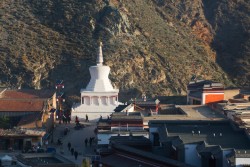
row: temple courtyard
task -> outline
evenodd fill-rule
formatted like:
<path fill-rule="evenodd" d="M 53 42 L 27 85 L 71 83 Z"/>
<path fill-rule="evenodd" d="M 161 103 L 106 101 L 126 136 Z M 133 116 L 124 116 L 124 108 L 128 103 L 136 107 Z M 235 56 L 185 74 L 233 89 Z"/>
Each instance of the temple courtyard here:
<path fill-rule="evenodd" d="M 94 129 L 96 128 L 96 123 L 92 122 L 84 122 L 80 120 L 80 123 L 86 127 L 77 130 L 73 127 L 75 127 L 75 123 L 67 124 L 56 124 L 53 135 L 53 142 L 52 144 L 50 139 L 48 147 L 56 148 L 57 153 L 66 158 L 70 160 L 76 164 L 81 165 L 83 160 L 87 157 L 92 157 L 95 155 L 94 150 L 96 147 L 96 145 L 94 141 L 90 147 L 89 142 L 86 148 L 85 143 L 86 142 L 84 142 L 87 137 L 89 141 L 90 136 L 91 137 L 95 137 Z M 69 142 L 71 143 L 71 147 L 79 153 L 77 159 L 75 161 L 75 157 L 70 154 L 72 153 L 68 150 L 68 146 L 67 146 Z M 62 146 L 58 145 L 57 142 L 58 138 L 59 139 L 63 142 Z M 65 136 L 64 132 L 67 127 L 70 131 Z"/>

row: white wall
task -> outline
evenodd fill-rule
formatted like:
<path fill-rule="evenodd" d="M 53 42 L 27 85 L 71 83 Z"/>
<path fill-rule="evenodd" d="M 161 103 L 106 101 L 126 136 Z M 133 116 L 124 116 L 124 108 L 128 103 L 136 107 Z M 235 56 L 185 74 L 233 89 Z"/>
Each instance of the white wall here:
<path fill-rule="evenodd" d="M 114 97 L 109 97 L 109 101 L 110 99 L 109 103 L 111 104 L 115 104 L 114 100 L 115 102 Z"/>
<path fill-rule="evenodd" d="M 196 149 L 197 145 L 195 144 L 187 144 L 183 147 L 185 147 L 185 163 L 192 165 L 192 166 L 201 167 L 201 158 L 198 153 Z"/>
<path fill-rule="evenodd" d="M 107 133 L 103 134 L 97 134 L 98 143 L 96 144 L 109 144 L 109 140 L 111 136 L 116 136 L 119 134 L 110 134 Z M 149 138 L 148 134 L 133 134 L 133 136 L 143 136 L 147 138 Z M 120 136 L 127 136 L 131 135 L 128 133 L 126 134 L 120 134 Z"/>
<path fill-rule="evenodd" d="M 111 131 L 116 130 L 120 130 L 118 129 L 123 130 L 143 130 L 143 127 L 136 127 L 128 126 L 128 128 L 126 127 L 111 127 Z"/>
<path fill-rule="evenodd" d="M 134 112 L 135 110 L 134 109 L 134 105 L 128 109 L 127 112 Z"/>
<path fill-rule="evenodd" d="M 243 167 L 241 166 L 248 164 L 246 165 L 250 165 L 250 158 L 237 158 L 236 157 L 235 162 L 236 167 Z"/>
<path fill-rule="evenodd" d="M 106 105 L 107 105 L 107 97 L 106 96 L 102 96 L 101 98 L 100 96 L 101 102 L 101 104 Z"/>
<path fill-rule="evenodd" d="M 89 105 L 90 105 L 90 97 L 84 97 L 84 104 Z"/>
<path fill-rule="evenodd" d="M 95 96 L 93 98 L 92 96 L 92 101 L 94 105 L 99 105 L 99 97 Z"/>

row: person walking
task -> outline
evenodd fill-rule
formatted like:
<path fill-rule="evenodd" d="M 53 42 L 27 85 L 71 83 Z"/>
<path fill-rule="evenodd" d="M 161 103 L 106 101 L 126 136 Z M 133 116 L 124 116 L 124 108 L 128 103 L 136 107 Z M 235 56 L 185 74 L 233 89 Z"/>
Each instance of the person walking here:
<path fill-rule="evenodd" d="M 69 152 L 71 148 L 71 143 L 69 141 L 68 143 L 68 148 Z"/>
<path fill-rule="evenodd" d="M 71 118 L 70 114 L 68 114 L 67 119 L 67 120 L 70 125 Z"/>
<path fill-rule="evenodd" d="M 77 125 L 79 122 L 79 120 L 77 116 L 76 115 L 75 122 Z"/>
<path fill-rule="evenodd" d="M 87 137 L 85 140 L 85 147 L 87 147 L 88 141 Z"/>
<path fill-rule="evenodd" d="M 86 116 L 86 122 L 89 122 L 87 113 Z"/>
<path fill-rule="evenodd" d="M 70 148 L 72 149 L 70 150 L 71 152 L 72 157 L 74 154 L 74 148 Z"/>
<path fill-rule="evenodd" d="M 76 151 L 74 152 L 75 160 L 77 160 L 78 154 L 78 152 Z"/>
<path fill-rule="evenodd" d="M 93 138 L 91 136 L 89 140 L 90 148 L 92 146 L 92 142 Z"/>
<path fill-rule="evenodd" d="M 61 138 L 58 138 L 57 143 L 59 146 L 63 144 L 61 140 L 59 139 Z"/>

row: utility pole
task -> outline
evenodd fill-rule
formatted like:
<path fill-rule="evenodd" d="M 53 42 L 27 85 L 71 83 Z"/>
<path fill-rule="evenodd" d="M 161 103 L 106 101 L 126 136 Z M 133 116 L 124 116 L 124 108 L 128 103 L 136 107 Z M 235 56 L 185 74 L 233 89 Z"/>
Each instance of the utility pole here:
<path fill-rule="evenodd" d="M 59 80 L 56 82 L 56 86 L 55 87 L 57 91 L 56 92 L 57 108 L 58 113 L 57 111 L 58 116 L 57 114 L 59 120 L 59 124 L 61 124 L 62 116 L 63 115 L 62 110 L 62 103 L 65 102 L 64 95 L 64 90 L 63 92 L 64 86 L 63 80 Z"/>

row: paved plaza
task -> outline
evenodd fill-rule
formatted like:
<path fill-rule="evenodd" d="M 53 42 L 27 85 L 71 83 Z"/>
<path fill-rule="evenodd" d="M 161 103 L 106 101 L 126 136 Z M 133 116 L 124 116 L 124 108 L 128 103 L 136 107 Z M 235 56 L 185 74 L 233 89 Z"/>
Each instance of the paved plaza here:
<path fill-rule="evenodd" d="M 96 127 L 96 123 L 92 122 L 79 122 L 85 126 L 84 128 L 77 130 L 73 127 L 75 127 L 75 123 L 67 124 L 56 124 L 53 135 L 53 143 L 49 143 L 48 147 L 55 147 L 58 153 L 64 157 L 79 165 L 82 164 L 82 160 L 86 157 L 90 156 L 95 154 L 94 151 L 96 144 L 97 143 L 93 142 L 91 147 L 88 142 L 87 147 L 85 146 L 85 142 L 84 142 L 86 138 L 94 137 L 96 138 L 94 131 Z M 71 144 L 71 147 L 79 153 L 79 154 L 76 161 L 75 158 L 68 149 L 68 142 L 72 143 Z M 58 146 L 57 141 L 59 139 L 63 142 L 62 146 Z M 65 136 L 64 132 L 65 128 L 69 128 L 69 132 Z"/>

